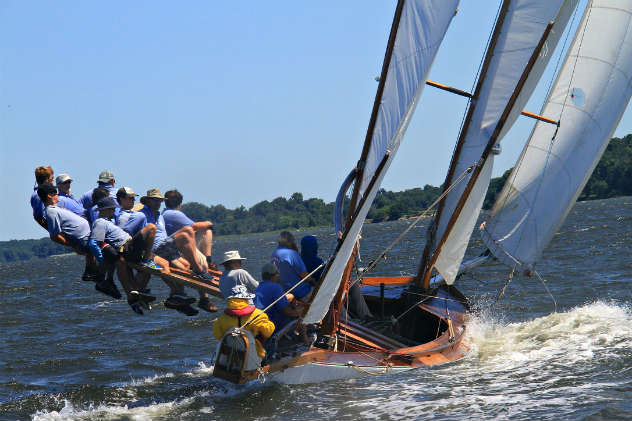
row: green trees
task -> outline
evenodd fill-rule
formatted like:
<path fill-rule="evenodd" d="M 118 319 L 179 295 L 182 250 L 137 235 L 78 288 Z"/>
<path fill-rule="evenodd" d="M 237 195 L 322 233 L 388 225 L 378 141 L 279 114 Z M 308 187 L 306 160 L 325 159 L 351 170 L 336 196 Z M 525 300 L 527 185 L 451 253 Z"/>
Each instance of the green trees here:
<path fill-rule="evenodd" d="M 325 203 L 322 199 L 314 198 L 304 199 L 302 194 L 298 192 L 291 195 L 289 199 L 278 197 L 271 201 L 265 200 L 254 205 L 248 209 L 242 206 L 232 210 L 220 205 L 207 206 L 196 202 L 183 204 L 183 211 L 194 221 L 207 220 L 214 221 L 217 235 L 240 234 L 329 225 L 333 223 L 334 203 Z M 613 138 L 578 200 L 588 200 L 622 196 L 632 196 L 632 133 L 622 139 Z M 368 219 L 376 222 L 392 220 L 418 215 L 429 207 L 440 195 L 442 188 L 426 185 L 422 188 L 415 188 L 399 192 L 380 190 L 368 214 Z M 35 256 L 40 257 L 69 252 L 66 248 L 44 238 L 40 240 L 15 240 L 0 242 L 0 262 L 8 262 L 27 259 Z M 507 170 L 502 177 L 492 179 L 484 203 L 484 208 L 491 207 L 509 175 L 511 170 Z"/>

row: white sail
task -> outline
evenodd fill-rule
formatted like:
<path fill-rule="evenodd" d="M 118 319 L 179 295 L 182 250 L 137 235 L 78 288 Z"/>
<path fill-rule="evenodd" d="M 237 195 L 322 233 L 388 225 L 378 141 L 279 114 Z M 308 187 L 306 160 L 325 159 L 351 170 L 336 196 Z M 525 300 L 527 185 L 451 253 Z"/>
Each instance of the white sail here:
<path fill-rule="evenodd" d="M 559 130 L 554 138 L 556 127 L 549 124 L 538 123 L 497 201 L 482 233 L 485 243 L 497 257 L 511 267 L 530 271 L 563 221 L 585 185 L 614 132 L 632 94 L 632 0 L 593 0 L 585 12 L 574 40 L 542 111 L 542 115 L 561 121 Z"/>
<path fill-rule="evenodd" d="M 422 91 L 433 60 L 458 6 L 458 0 L 406 0 L 404 4 L 392 51 L 392 57 L 387 71 L 382 95 L 374 128 L 359 190 L 362 199 L 356 216 L 347 229 L 343 240 L 302 322 L 310 324 L 321 321 L 329 309 L 330 304 L 338 289 L 344 269 L 351 255 L 359 234 L 360 230 L 385 174 L 396 153 Z M 386 159 L 383 167 L 378 171 L 379 164 Z M 375 177 L 372 188 L 368 188 Z"/>
<path fill-rule="evenodd" d="M 457 146 L 451 167 L 451 176 L 446 179 L 445 186 L 456 185 L 446 197 L 435 224 L 436 230 L 430 250 L 430 256 L 434 255 L 434 266 L 448 284 L 453 284 L 483 202 L 492 172 L 493 158 L 491 154 L 481 163 L 481 157 L 496 133 L 495 144 L 499 142 L 517 119 L 536 86 L 565 27 L 578 0 L 513 0 L 504 2 L 508 4 L 506 15 L 499 17 L 500 30 L 496 43 L 491 45 L 487 54 L 489 65 L 485 74 L 481 76 L 471 107 L 474 107 L 470 119 L 461 136 L 461 146 Z M 456 220 L 451 223 L 459 202 L 474 172 L 466 174 L 466 169 L 478 164 L 483 167 L 470 193 L 466 198 L 461 212 L 456 212 Z M 551 20 L 553 25 L 526 79 L 522 80 L 529 63 L 543 37 Z M 464 174 L 464 178 L 457 185 L 456 181 Z"/>

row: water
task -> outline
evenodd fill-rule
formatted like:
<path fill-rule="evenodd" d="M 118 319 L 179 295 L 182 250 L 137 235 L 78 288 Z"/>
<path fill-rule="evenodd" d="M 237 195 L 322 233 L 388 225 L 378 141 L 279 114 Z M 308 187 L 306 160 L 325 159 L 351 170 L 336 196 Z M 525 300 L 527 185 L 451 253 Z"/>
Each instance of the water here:
<path fill-rule="evenodd" d="M 553 301 L 537 278 L 514 277 L 502 298 L 496 304 L 494 298 L 507 279 L 508 269 L 494 263 L 478 269 L 458 283 L 477 311 L 467 333 L 472 348 L 466 358 L 452 365 L 400 374 L 311 385 L 287 386 L 264 383 L 241 388 L 212 378 L 212 356 L 216 343 L 210 331 L 214 314 L 203 313 L 190 319 L 159 304 L 142 318 L 133 314 L 124 300 L 115 301 L 93 291 L 91 283 L 81 282 L 82 259 L 74 254 L 0 266 L 0 420 L 182 420 L 264 419 L 301 420 L 321 418 L 389 420 L 393 419 L 448 420 L 480 418 L 522 420 L 632 420 L 632 197 L 577 204 L 538 267 L 558 305 L 555 314 Z M 216 239 L 215 254 L 239 248 L 248 270 L 256 276 L 275 246 L 275 233 Z M 418 263 L 423 226 L 415 229 L 376 268 L 376 274 L 412 274 Z M 367 225 L 361 252 L 364 266 L 406 228 L 406 221 Z M 327 228 L 316 230 L 325 255 L 336 241 Z M 167 290 L 154 279 L 152 289 L 162 298 Z M 471 248 L 480 253 L 482 246 L 474 239 Z"/>

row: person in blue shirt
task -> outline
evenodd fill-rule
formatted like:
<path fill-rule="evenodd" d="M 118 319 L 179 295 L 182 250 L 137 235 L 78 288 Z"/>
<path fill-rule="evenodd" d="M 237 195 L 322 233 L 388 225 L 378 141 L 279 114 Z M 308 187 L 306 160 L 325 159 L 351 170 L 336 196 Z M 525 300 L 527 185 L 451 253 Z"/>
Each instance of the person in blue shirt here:
<path fill-rule="evenodd" d="M 115 224 L 120 227 L 129 234 L 133 236 L 141 230 L 147 225 L 147 218 L 145 214 L 141 212 L 133 210 L 135 199 L 138 195 L 129 187 L 123 187 L 118 190 L 116 195 L 118 203 L 121 207 L 118 216 L 115 216 Z"/>
<path fill-rule="evenodd" d="M 72 211 L 73 212 L 78 215 L 84 217 L 86 216 L 86 211 L 83 207 L 71 193 L 71 184 L 72 180 L 69 175 L 64 173 L 56 177 L 56 186 L 58 190 L 59 202 L 58 202 L 60 206 Z"/>
<path fill-rule="evenodd" d="M 96 188 L 105 188 L 108 192 L 110 197 L 116 199 L 115 179 L 114 175 L 111 171 L 105 170 L 100 173 L 97 183 L 98 184 Z M 93 202 L 92 197 L 93 192 L 94 188 L 83 194 L 80 198 L 79 202 L 83 207 L 84 209 L 88 210 L 93 207 L 95 203 Z M 118 208 L 118 202 L 117 205 Z"/>
<path fill-rule="evenodd" d="M 209 267 L 216 267 L 212 261 L 213 224 L 209 221 L 203 221 L 195 222 L 186 216 L 182 211 L 182 207 L 183 195 L 176 189 L 167 191 L 164 195 L 165 210 L 161 213 L 164 220 L 167 236 L 173 235 L 184 228 L 191 227 L 194 233 L 196 246 L 195 254 L 197 261 L 201 262 L 201 269 L 202 273 L 208 273 Z M 211 303 L 208 293 L 200 292 L 198 304 L 198 307 L 206 311 L 211 312 L 217 311 L 217 307 Z"/>
<path fill-rule="evenodd" d="M 160 211 L 164 198 L 158 188 L 154 188 L 147 191 L 147 195 L 141 198 L 141 203 L 145 206 L 139 211 L 145 214 L 148 223 L 154 223 L 157 228 L 153 249 L 154 254 L 164 260 L 158 263 L 163 266 L 163 261 L 176 268 L 186 270 L 190 270 L 199 277 L 205 280 L 210 280 L 214 278 L 208 273 L 208 267 L 204 257 L 198 255 L 193 228 L 189 226 L 182 228 L 170 235 L 167 235 L 164 218 Z M 190 306 L 195 300 L 187 296 L 182 286 L 166 281 L 171 290 L 170 296 L 165 302 L 165 306 L 176 310 L 190 316 L 194 315 L 199 312 Z M 211 304 L 207 306 L 204 293 L 200 293 L 200 299 L 197 306 L 209 312 L 216 311 L 216 307 Z"/>
<path fill-rule="evenodd" d="M 148 304 L 139 294 L 145 287 L 147 283 L 140 284 L 139 280 L 134 278 L 132 271 L 127 262 L 140 263 L 145 266 L 156 269 L 161 269 L 152 261 L 152 247 L 156 230 L 155 225 L 150 224 L 145 227 L 133 237 L 111 221 L 117 204 L 111 197 L 103 197 L 97 203 L 99 210 L 99 216 L 93 224 L 89 242 L 89 249 L 98 261 L 112 267 L 116 267 L 118 276 L 128 298 L 128 303 L 136 313 L 143 314 L 142 307 L 149 308 Z M 116 290 L 114 283 L 109 281 L 105 292 Z M 143 282 L 148 279 L 143 278 Z"/>
<path fill-rule="evenodd" d="M 52 185 L 53 181 L 54 181 L 53 170 L 50 166 L 40 166 L 35 169 L 35 174 L 36 184 L 31 195 L 30 202 L 33 213 L 33 217 L 37 223 L 45 229 L 47 229 L 47 224 L 45 218 L 45 207 L 43 202 L 40 198 L 37 191 L 40 186 L 47 183 Z"/>
<path fill-rule="evenodd" d="M 33 216 L 36 222 L 45 229 L 47 229 L 47 224 L 45 218 L 44 204 L 39 197 L 37 193 L 38 187 L 46 183 L 51 184 L 54 182 L 54 170 L 49 166 L 40 166 L 35 169 L 36 186 L 35 186 L 30 199 L 30 203 L 33 211 Z M 63 194 L 58 192 L 58 200 L 56 206 L 58 207 L 67 209 L 80 216 L 84 216 L 84 209 L 72 198 L 67 197 Z"/>
<path fill-rule="evenodd" d="M 50 238 L 54 241 L 60 244 L 72 247 L 79 253 L 84 254 L 88 251 L 88 240 L 90 233 L 90 227 L 85 219 L 66 209 L 57 206 L 58 200 L 58 195 L 56 187 L 49 183 L 45 183 L 38 187 L 37 193 L 40 199 L 45 206 L 45 217 Z"/>
<path fill-rule="evenodd" d="M 318 243 L 317 238 L 313 235 L 306 235 L 301 240 L 301 257 L 305 265 L 307 273 L 310 273 L 314 270 L 319 266 L 324 263 L 323 259 L 318 256 Z M 312 278 L 317 282 L 320 278 L 325 267 L 321 268 L 312 275 Z"/>
<path fill-rule="evenodd" d="M 269 263 L 263 266 L 261 275 L 262 281 L 255 290 L 255 298 L 254 302 L 256 307 L 266 312 L 269 318 L 275 324 L 275 331 L 281 330 L 287 323 L 299 317 L 303 307 L 292 304 L 294 297 L 292 293 L 286 294 L 280 283 L 279 272 L 274 264 Z M 277 302 L 269 308 L 267 307 L 280 298 Z"/>
<path fill-rule="evenodd" d="M 167 235 L 171 235 L 185 227 L 191 227 L 195 233 L 197 247 L 204 257 L 207 262 L 207 266 L 213 266 L 212 258 L 213 224 L 211 221 L 203 221 L 195 222 L 186 216 L 182 211 L 182 206 L 183 196 L 178 190 L 170 190 L 165 193 L 165 209 L 162 213 L 165 223 Z"/>
<path fill-rule="evenodd" d="M 287 231 L 282 231 L 279 237 L 278 246 L 272 255 L 271 261 L 278 269 L 280 273 L 280 279 L 283 287 L 287 290 L 291 288 L 308 275 L 305 265 L 298 252 L 296 241 L 291 233 Z M 308 278 L 292 291 L 295 297 L 301 300 L 307 300 L 312 289 L 311 278 Z"/>

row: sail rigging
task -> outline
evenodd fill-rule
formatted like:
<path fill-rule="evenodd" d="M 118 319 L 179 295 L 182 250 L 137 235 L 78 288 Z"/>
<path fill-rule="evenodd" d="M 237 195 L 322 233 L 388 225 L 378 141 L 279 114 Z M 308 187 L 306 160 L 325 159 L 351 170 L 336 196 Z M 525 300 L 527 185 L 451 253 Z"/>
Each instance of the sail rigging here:
<path fill-rule="evenodd" d="M 420 266 L 417 282 L 427 286 L 434 267 L 450 285 L 454 282 L 486 193 L 493 167 L 493 150 L 517 119 L 539 80 L 578 0 L 505 0 L 501 8 L 473 97 L 455 149 L 444 187 L 454 189 L 443 199 L 431 228 L 430 235 Z M 463 180 L 457 185 L 453 185 L 459 177 Z"/>
<path fill-rule="evenodd" d="M 419 99 L 433 61 L 449 25 L 457 10 L 458 0 L 400 0 L 397 7 L 383 68 L 364 147 L 358 166 L 358 178 L 354 191 L 347 227 L 312 301 L 303 319 L 303 323 L 315 323 L 321 321 L 329 309 L 330 304 L 338 289 L 344 269 L 355 246 L 360 230 L 385 174 L 396 153 Z"/>
<path fill-rule="evenodd" d="M 559 131 L 547 124 L 536 124 L 528 141 L 481 232 L 484 241 L 493 254 L 510 267 L 529 272 L 533 270 L 535 263 L 563 221 L 585 185 L 614 132 L 632 94 L 632 0 L 593 0 L 587 7 L 563 65 L 540 114 L 560 119 Z"/>

